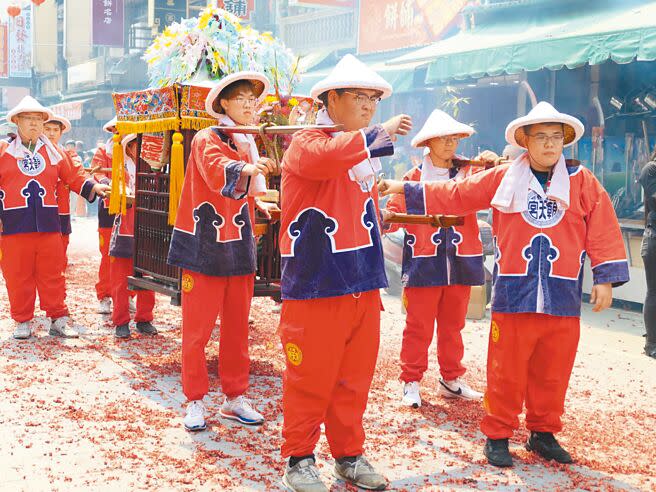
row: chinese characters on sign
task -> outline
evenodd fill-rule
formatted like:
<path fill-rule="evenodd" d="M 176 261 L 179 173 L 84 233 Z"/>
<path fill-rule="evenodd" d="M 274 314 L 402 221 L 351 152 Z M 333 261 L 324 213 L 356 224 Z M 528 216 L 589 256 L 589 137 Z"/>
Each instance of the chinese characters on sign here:
<path fill-rule="evenodd" d="M 22 9 L 20 14 L 10 20 L 9 27 L 9 54 L 8 58 L 9 72 L 9 77 L 21 77 L 28 78 L 32 76 L 32 12 L 31 7 Z"/>
<path fill-rule="evenodd" d="M 164 28 L 170 25 L 174 22 L 180 22 L 182 19 L 187 17 L 187 0 L 148 0 L 148 23 L 156 28 L 158 32 L 162 32 Z"/>
<path fill-rule="evenodd" d="M 0 24 L 0 78 L 8 78 L 8 33 L 7 25 L 3 24 Z"/>
<path fill-rule="evenodd" d="M 255 0 L 218 0 L 218 6 L 222 8 L 236 16 L 248 20 L 255 9 Z"/>
<path fill-rule="evenodd" d="M 115 47 L 124 47 L 124 0 L 92 0 L 92 43 L 95 45 L 101 45 Z"/>
<path fill-rule="evenodd" d="M 360 0 L 360 18 L 358 48 L 358 53 L 366 53 L 388 51 L 402 48 L 425 45 L 437 41 L 444 32 L 455 23 L 462 8 L 467 4 L 467 0 Z"/>

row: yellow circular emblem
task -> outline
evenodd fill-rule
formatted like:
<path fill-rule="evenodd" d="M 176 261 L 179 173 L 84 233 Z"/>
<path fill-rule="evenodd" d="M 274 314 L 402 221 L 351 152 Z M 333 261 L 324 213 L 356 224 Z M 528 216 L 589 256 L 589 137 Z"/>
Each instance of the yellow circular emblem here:
<path fill-rule="evenodd" d="M 0 251 L 0 261 L 2 261 L 2 257 L 3 257 L 1 248 Z"/>
<path fill-rule="evenodd" d="M 494 343 L 497 343 L 499 339 L 500 334 L 500 330 L 498 324 L 494 321 L 492 321 L 491 328 L 491 338 Z"/>
<path fill-rule="evenodd" d="M 182 290 L 184 293 L 188 293 L 192 291 L 194 286 L 194 281 L 193 277 L 189 274 L 184 274 L 182 277 Z"/>
<path fill-rule="evenodd" d="M 115 257 L 110 257 L 110 263 L 114 263 L 115 261 Z"/>
<path fill-rule="evenodd" d="M 486 393 L 485 393 L 483 398 L 482 403 L 484 409 L 487 414 L 490 414 L 491 412 L 488 398 Z"/>
<path fill-rule="evenodd" d="M 103 234 L 99 235 L 99 245 L 101 248 L 104 247 L 104 243 L 105 241 L 103 235 L 101 235 Z"/>
<path fill-rule="evenodd" d="M 303 356 L 300 348 L 296 344 L 292 343 L 287 343 L 285 346 L 287 357 L 289 361 L 292 365 L 297 366 L 301 364 Z"/>

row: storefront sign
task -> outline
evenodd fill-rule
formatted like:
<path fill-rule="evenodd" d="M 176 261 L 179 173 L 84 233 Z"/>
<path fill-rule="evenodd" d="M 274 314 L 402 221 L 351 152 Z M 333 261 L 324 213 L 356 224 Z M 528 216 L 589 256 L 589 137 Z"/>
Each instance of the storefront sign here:
<path fill-rule="evenodd" d="M 6 78 L 9 76 L 8 69 L 8 30 L 6 24 L 0 24 L 0 78 Z"/>
<path fill-rule="evenodd" d="M 358 54 L 380 52 L 425 45 L 438 41 L 443 33 L 456 22 L 458 14 L 469 0 L 360 0 L 360 19 L 358 43 Z"/>
<path fill-rule="evenodd" d="M 28 78 L 32 76 L 32 10 L 30 6 L 22 9 L 20 15 L 12 18 L 9 24 L 9 55 L 8 60 L 10 77 L 19 77 Z"/>
<path fill-rule="evenodd" d="M 148 0 L 148 24 L 156 28 L 158 32 L 162 32 L 166 26 L 170 25 L 174 22 L 180 22 L 182 19 L 187 17 L 187 0 Z"/>
<path fill-rule="evenodd" d="M 255 9 L 255 0 L 218 0 L 218 6 L 233 14 L 234 15 L 243 19 L 250 19 L 251 16 Z"/>
<path fill-rule="evenodd" d="M 298 0 L 296 2 L 299 6 L 312 5 L 317 5 L 333 7 L 354 7 L 354 0 Z"/>
<path fill-rule="evenodd" d="M 71 121 L 80 120 L 82 117 L 82 108 L 84 100 L 80 101 L 76 101 L 65 103 L 58 104 L 50 107 L 53 113 L 60 116 L 64 116 L 66 118 Z"/>
<path fill-rule="evenodd" d="M 114 47 L 124 47 L 124 0 L 92 0 L 92 41 L 93 45 L 100 45 Z"/>

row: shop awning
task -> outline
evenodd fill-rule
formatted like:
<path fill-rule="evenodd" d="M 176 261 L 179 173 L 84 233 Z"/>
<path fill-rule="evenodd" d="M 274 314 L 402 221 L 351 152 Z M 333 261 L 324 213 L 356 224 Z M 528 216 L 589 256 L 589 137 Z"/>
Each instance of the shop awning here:
<path fill-rule="evenodd" d="M 615 9 L 594 10 L 595 1 L 585 10 L 566 9 L 564 13 L 544 15 L 537 6 L 529 15 L 521 14 L 506 15 L 494 23 L 490 22 L 397 58 L 389 63 L 430 63 L 426 77 L 426 83 L 437 83 L 455 79 L 463 79 L 539 70 L 545 68 L 556 70 L 564 67 L 574 68 L 587 64 L 599 64 L 609 59 L 619 63 L 627 63 L 633 60 L 646 61 L 656 60 L 656 1 L 637 6 L 622 6 L 623 2 L 617 2 Z"/>
<path fill-rule="evenodd" d="M 82 112 L 83 104 L 89 100 L 88 98 L 74 101 L 64 102 L 49 107 L 56 115 L 63 116 L 72 121 L 78 120 L 82 118 Z"/>

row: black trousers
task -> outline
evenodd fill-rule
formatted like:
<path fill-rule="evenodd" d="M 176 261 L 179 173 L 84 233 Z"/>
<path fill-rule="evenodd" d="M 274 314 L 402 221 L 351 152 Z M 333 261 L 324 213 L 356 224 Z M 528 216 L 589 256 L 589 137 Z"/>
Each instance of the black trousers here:
<path fill-rule="evenodd" d="M 647 288 L 647 292 L 643 310 L 644 321 L 647 334 L 645 348 L 645 353 L 656 358 L 656 227 L 649 225 L 645 228 L 643 238 L 641 252 L 645 268 Z"/>

